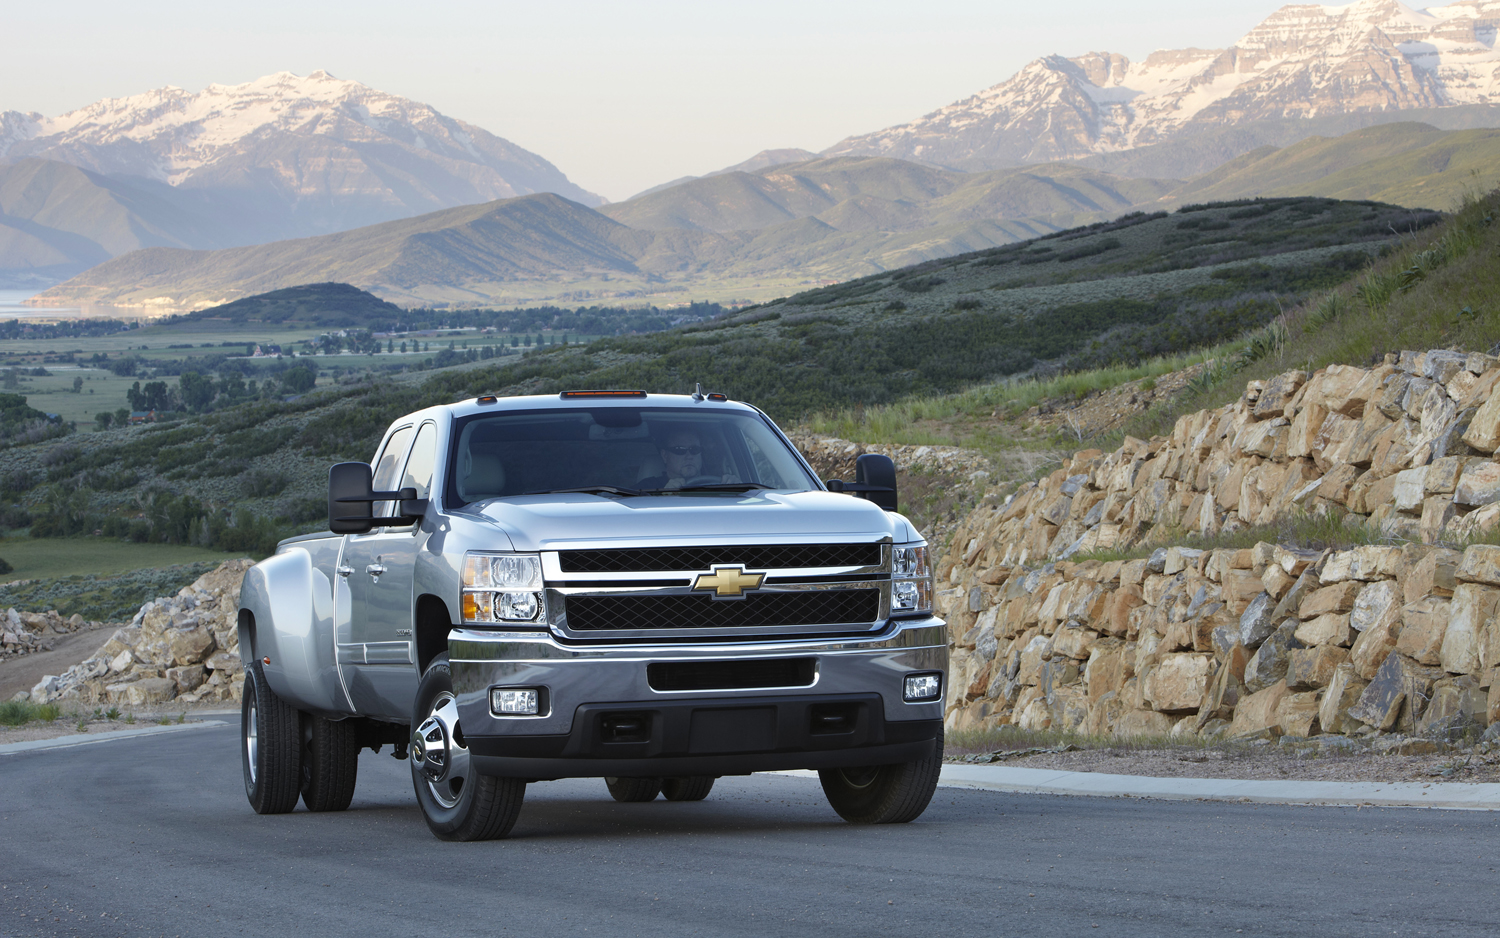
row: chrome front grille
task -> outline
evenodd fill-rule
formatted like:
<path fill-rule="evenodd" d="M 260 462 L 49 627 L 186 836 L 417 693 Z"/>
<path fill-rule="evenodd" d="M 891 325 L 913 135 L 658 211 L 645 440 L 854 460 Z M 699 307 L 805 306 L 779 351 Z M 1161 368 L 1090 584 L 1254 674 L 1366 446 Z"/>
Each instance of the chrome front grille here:
<path fill-rule="evenodd" d="M 549 627 L 559 637 L 581 642 L 616 641 L 670 641 L 771 639 L 799 635 L 860 634 L 881 626 L 890 613 L 891 548 L 888 539 L 874 542 L 607 548 L 543 552 L 543 565 L 548 593 Z M 759 585 L 736 597 L 715 596 L 713 589 L 693 589 L 700 577 L 717 579 L 735 572 L 760 576 Z"/>

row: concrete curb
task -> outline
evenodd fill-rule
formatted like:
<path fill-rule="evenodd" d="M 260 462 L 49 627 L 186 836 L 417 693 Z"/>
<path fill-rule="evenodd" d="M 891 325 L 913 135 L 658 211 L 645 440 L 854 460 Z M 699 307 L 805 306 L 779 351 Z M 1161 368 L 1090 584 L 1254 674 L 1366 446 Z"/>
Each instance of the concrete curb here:
<path fill-rule="evenodd" d="M 1355 783 L 1312 781 L 1265 781 L 1226 779 L 1168 778 L 979 765 L 944 764 L 939 786 L 1005 792 L 1253 803 L 1373 807 L 1411 807 L 1500 811 L 1500 783 Z M 816 777 L 816 772 L 801 770 L 774 774 Z"/>
<path fill-rule="evenodd" d="M 94 734 L 77 734 L 42 740 L 34 740 L 0 745 L 0 756 L 15 754 L 32 751 L 72 747 L 179 731 L 228 725 L 225 721 L 208 720 L 181 724 L 150 726 L 127 730 L 112 731 Z"/>

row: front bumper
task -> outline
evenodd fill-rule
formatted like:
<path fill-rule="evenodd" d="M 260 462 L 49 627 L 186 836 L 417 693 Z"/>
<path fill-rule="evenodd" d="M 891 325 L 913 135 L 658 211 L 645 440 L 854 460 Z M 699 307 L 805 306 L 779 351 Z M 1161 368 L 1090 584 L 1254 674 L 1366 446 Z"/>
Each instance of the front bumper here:
<path fill-rule="evenodd" d="M 536 778 L 649 775 L 720 775 L 779 769 L 891 764 L 923 758 L 942 729 L 943 697 L 915 704 L 902 700 L 904 676 L 916 671 L 947 671 L 946 624 L 931 617 L 894 621 L 881 633 L 853 638 L 690 645 L 565 646 L 546 633 L 454 629 L 449 636 L 450 664 L 463 732 L 477 769 L 489 775 Z M 648 677 L 649 664 L 736 662 L 790 657 L 814 659 L 813 677 L 805 686 L 723 689 L 657 690 Z M 491 687 L 543 687 L 546 709 L 540 716 L 495 716 L 489 709 Z M 624 715 L 635 719 L 644 729 L 623 739 L 613 736 L 608 722 Z"/>

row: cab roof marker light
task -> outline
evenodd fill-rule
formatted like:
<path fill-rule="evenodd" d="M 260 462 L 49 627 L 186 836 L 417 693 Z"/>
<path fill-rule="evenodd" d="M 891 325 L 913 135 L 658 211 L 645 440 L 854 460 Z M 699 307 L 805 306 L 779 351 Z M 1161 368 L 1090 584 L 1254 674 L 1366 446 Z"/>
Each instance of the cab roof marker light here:
<path fill-rule="evenodd" d="M 483 395 L 476 398 L 476 403 L 484 405 L 497 403 L 498 397 L 494 395 Z"/>
<path fill-rule="evenodd" d="M 561 392 L 560 398 L 565 400 L 569 399 L 610 398 L 625 398 L 642 399 L 647 397 L 647 392 L 643 390 L 576 390 Z"/>
<path fill-rule="evenodd" d="M 725 402 L 728 400 L 727 395 L 719 392 L 710 392 L 707 396 L 707 400 L 715 402 Z"/>

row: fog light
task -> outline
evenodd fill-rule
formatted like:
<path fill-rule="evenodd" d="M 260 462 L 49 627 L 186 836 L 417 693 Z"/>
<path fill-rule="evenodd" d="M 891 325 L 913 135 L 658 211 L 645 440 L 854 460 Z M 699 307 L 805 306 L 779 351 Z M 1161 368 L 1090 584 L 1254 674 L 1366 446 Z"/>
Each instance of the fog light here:
<path fill-rule="evenodd" d="M 491 711 L 498 715 L 540 715 L 540 691 L 535 688 L 495 688 L 490 691 Z"/>
<path fill-rule="evenodd" d="M 904 701 L 911 702 L 929 701 L 938 699 L 941 693 L 942 676 L 938 673 L 908 674 L 904 681 Z"/>

